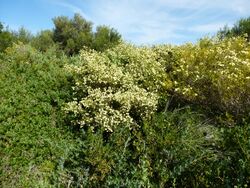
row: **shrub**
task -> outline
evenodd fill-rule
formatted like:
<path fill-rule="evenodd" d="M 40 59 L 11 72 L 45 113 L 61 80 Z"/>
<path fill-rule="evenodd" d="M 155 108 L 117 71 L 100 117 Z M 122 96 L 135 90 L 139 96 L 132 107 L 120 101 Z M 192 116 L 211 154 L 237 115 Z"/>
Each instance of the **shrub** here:
<path fill-rule="evenodd" d="M 131 127 L 150 117 L 156 109 L 159 96 L 158 91 L 164 83 L 165 75 L 163 67 L 154 58 L 154 54 L 147 49 L 141 49 L 128 45 L 122 44 L 117 47 L 104 53 L 100 53 L 93 51 L 85 50 L 81 52 L 80 58 L 80 62 L 76 65 L 65 67 L 72 73 L 74 81 L 74 91 L 75 99 L 67 104 L 65 110 L 72 115 L 73 123 L 82 126 L 80 127 L 88 126 L 93 128 L 100 126 L 111 132 L 118 126 L 127 125 Z"/>
<path fill-rule="evenodd" d="M 174 94 L 180 98 L 200 105 L 215 112 L 226 114 L 226 113 L 231 115 L 238 120 L 245 116 L 248 116 L 250 111 L 249 107 L 250 105 L 250 52 L 250 44 L 243 38 L 237 37 L 235 38 L 228 38 L 222 41 L 217 41 L 214 39 L 203 39 L 197 44 L 188 44 L 174 48 L 174 52 L 176 52 L 176 59 L 178 59 L 173 66 L 173 71 L 171 71 L 174 87 Z"/>
<path fill-rule="evenodd" d="M 210 186 L 223 185 L 218 180 L 221 174 L 215 174 L 213 173 L 222 157 L 216 153 L 218 153 L 216 146 L 221 142 L 219 130 L 208 124 L 197 114 L 193 113 L 189 109 L 157 114 L 152 119 L 144 123 L 142 126 L 132 130 L 124 126 L 118 126 L 112 133 L 108 133 L 103 129 L 99 129 L 95 132 L 88 130 L 81 129 L 80 144 L 68 159 L 65 165 L 67 177 L 71 177 L 72 186 L 100 187 L 169 187 L 173 186 L 182 187 L 188 185 L 194 187 L 199 185 L 204 186 Z"/>
<path fill-rule="evenodd" d="M 224 171 L 224 175 L 222 177 L 224 182 L 229 185 L 235 185 L 239 187 L 246 187 L 250 185 L 250 144 L 249 140 L 250 136 L 250 128 L 249 123 L 245 122 L 245 123 L 229 128 L 223 128 L 222 131 L 223 135 L 222 133 L 223 143 L 221 149 L 226 152 L 224 152 L 225 157 L 224 158 L 223 162 L 221 162 L 218 166 L 218 170 L 219 168 Z"/>
<path fill-rule="evenodd" d="M 72 134 L 68 127 L 64 126 L 63 115 L 61 111 L 61 106 L 69 95 L 70 89 L 66 74 L 63 70 L 63 66 L 68 60 L 64 57 L 57 58 L 55 54 L 50 52 L 42 54 L 38 52 L 28 45 L 24 45 L 20 43 L 8 48 L 2 59 L 0 59 L 0 151 L 0 183 L 1 187 L 51 187 L 56 183 L 60 173 L 63 169 L 60 168 L 60 163 L 64 162 L 73 147 L 75 142 Z"/>

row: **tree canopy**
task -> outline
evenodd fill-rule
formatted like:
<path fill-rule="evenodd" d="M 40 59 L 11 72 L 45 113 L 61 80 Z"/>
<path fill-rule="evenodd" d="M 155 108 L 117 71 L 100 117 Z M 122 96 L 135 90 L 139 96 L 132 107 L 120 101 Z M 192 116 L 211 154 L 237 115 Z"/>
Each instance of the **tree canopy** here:
<path fill-rule="evenodd" d="M 8 29 L 4 27 L 3 23 L 0 22 L 0 52 L 2 52 L 8 47 L 15 41 L 15 37 Z"/>
<path fill-rule="evenodd" d="M 83 46 L 95 49 L 95 50 L 102 51 L 116 44 L 120 40 L 121 36 L 116 30 L 107 26 L 97 26 L 96 32 L 93 31 L 93 24 L 85 19 L 79 14 L 75 14 L 73 18 L 69 19 L 68 17 L 62 16 L 57 17 L 53 19 L 54 24 L 55 28 L 53 32 L 53 40 L 60 45 L 63 50 L 69 55 L 77 54 Z"/>
<path fill-rule="evenodd" d="M 18 31 L 10 31 L 0 22 L 0 52 L 3 52 L 6 48 L 11 46 L 13 42 L 19 41 L 25 44 L 31 43 L 32 46 L 41 51 L 45 51 L 51 47 L 56 46 L 60 49 L 64 51 L 67 55 L 71 55 L 78 54 L 80 50 L 84 47 L 90 48 L 99 51 L 103 51 L 106 49 L 116 45 L 121 40 L 121 35 L 113 28 L 104 25 L 96 27 L 96 32 L 93 28 L 93 23 L 84 19 L 80 14 L 76 14 L 71 18 L 64 16 L 60 16 L 53 18 L 54 29 L 50 30 L 45 30 L 41 31 L 34 35 L 22 26 Z"/>
<path fill-rule="evenodd" d="M 218 34 L 220 38 L 231 37 L 238 36 L 242 36 L 247 34 L 248 41 L 250 41 L 250 17 L 246 18 L 243 18 L 236 22 L 232 28 L 230 28 L 227 26 L 226 26 L 218 32 Z"/>

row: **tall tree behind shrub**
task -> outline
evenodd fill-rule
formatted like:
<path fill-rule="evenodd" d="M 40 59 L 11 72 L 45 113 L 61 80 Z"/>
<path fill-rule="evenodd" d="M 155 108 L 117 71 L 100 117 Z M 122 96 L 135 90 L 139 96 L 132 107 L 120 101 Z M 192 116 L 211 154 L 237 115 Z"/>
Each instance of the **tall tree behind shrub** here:
<path fill-rule="evenodd" d="M 95 33 L 94 32 L 93 49 L 94 49 L 98 51 L 103 51 L 108 48 L 112 47 L 113 45 L 118 43 L 121 37 L 121 36 L 115 29 L 107 27 L 108 26 L 98 26 Z"/>
<path fill-rule="evenodd" d="M 33 41 L 32 39 L 31 45 L 37 49 L 44 52 L 47 51 L 48 48 L 54 46 L 55 44 L 55 42 L 53 40 L 53 32 L 50 30 L 44 30 L 40 32 L 39 32 L 36 37 L 34 37 Z"/>
<path fill-rule="evenodd" d="M 14 31 L 13 34 L 16 36 L 17 40 L 25 44 L 28 44 L 33 38 L 33 36 L 31 32 L 24 27 L 23 26 L 19 28 L 17 32 Z"/>
<path fill-rule="evenodd" d="M 77 54 L 84 46 L 86 47 L 93 48 L 99 51 L 102 51 L 118 43 L 121 37 L 119 33 L 115 30 L 106 26 L 98 26 L 95 34 L 93 31 L 92 23 L 86 20 L 79 14 L 75 14 L 73 18 L 69 19 L 68 17 L 62 16 L 57 17 L 53 19 L 55 27 L 53 37 L 54 42 L 58 43 L 65 52 L 69 55 Z"/>
<path fill-rule="evenodd" d="M 4 51 L 7 47 L 11 46 L 11 44 L 15 41 L 15 37 L 12 32 L 11 32 L 6 28 L 4 28 L 4 26 L 0 21 L 0 52 L 4 52 Z"/>
<path fill-rule="evenodd" d="M 250 40 L 250 17 L 246 18 L 243 18 L 238 21 L 232 28 L 230 28 L 227 26 L 226 26 L 218 32 L 218 36 L 221 38 L 237 36 L 242 36 L 246 34 L 247 34 L 247 38 L 249 42 Z"/>
<path fill-rule="evenodd" d="M 53 20 L 55 27 L 53 35 L 53 40 L 61 45 L 61 47 L 67 54 L 71 55 L 79 52 L 80 49 L 84 46 L 90 46 L 92 41 L 92 23 L 87 21 L 78 14 L 75 14 L 73 19 L 69 19 L 68 17 L 62 16 L 54 18 Z"/>

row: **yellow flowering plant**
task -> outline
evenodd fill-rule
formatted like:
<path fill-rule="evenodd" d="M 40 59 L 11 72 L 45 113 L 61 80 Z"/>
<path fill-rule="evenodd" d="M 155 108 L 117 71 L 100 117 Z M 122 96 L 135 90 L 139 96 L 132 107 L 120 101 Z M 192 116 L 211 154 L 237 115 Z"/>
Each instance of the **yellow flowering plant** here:
<path fill-rule="evenodd" d="M 246 39 L 238 37 L 224 39 L 223 41 L 219 41 L 216 39 L 210 39 L 206 38 L 202 39 L 196 44 L 188 44 L 174 48 L 177 57 L 178 54 L 178 59 L 173 66 L 173 70 L 171 73 L 173 80 L 175 94 L 189 101 L 203 105 L 212 109 L 228 113 L 236 117 L 242 117 L 249 113 L 250 99 L 250 46 Z"/>

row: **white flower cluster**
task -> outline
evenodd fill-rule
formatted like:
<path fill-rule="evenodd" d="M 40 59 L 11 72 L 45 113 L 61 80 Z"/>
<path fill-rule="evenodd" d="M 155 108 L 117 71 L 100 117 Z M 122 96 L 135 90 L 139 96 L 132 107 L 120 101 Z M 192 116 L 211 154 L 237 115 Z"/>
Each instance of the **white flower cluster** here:
<path fill-rule="evenodd" d="M 135 82 L 138 86 L 143 88 L 151 92 L 157 92 L 163 88 L 167 87 L 166 84 L 169 84 L 170 80 L 167 76 L 165 72 L 165 68 L 163 64 L 159 60 L 159 56 L 155 51 L 150 48 L 146 47 L 136 47 L 132 45 L 122 43 L 113 49 L 107 51 L 106 54 L 110 59 L 113 63 L 118 64 L 124 68 L 133 78 Z"/>
<path fill-rule="evenodd" d="M 95 51 L 83 50 L 80 56 L 81 62 L 76 65 L 67 66 L 66 69 L 71 72 L 74 78 L 75 84 L 73 87 L 75 98 L 74 100 L 66 104 L 65 111 L 74 115 L 73 123 L 82 126 L 88 126 L 92 128 L 99 126 L 104 127 L 106 131 L 112 132 L 117 126 L 127 125 L 131 127 L 137 125 L 139 121 L 150 117 L 156 110 L 159 96 L 158 97 L 157 91 L 164 81 L 164 69 L 154 58 L 150 51 L 145 48 L 137 48 L 127 44 L 121 44 L 115 48 L 105 52 L 99 53 Z"/>

